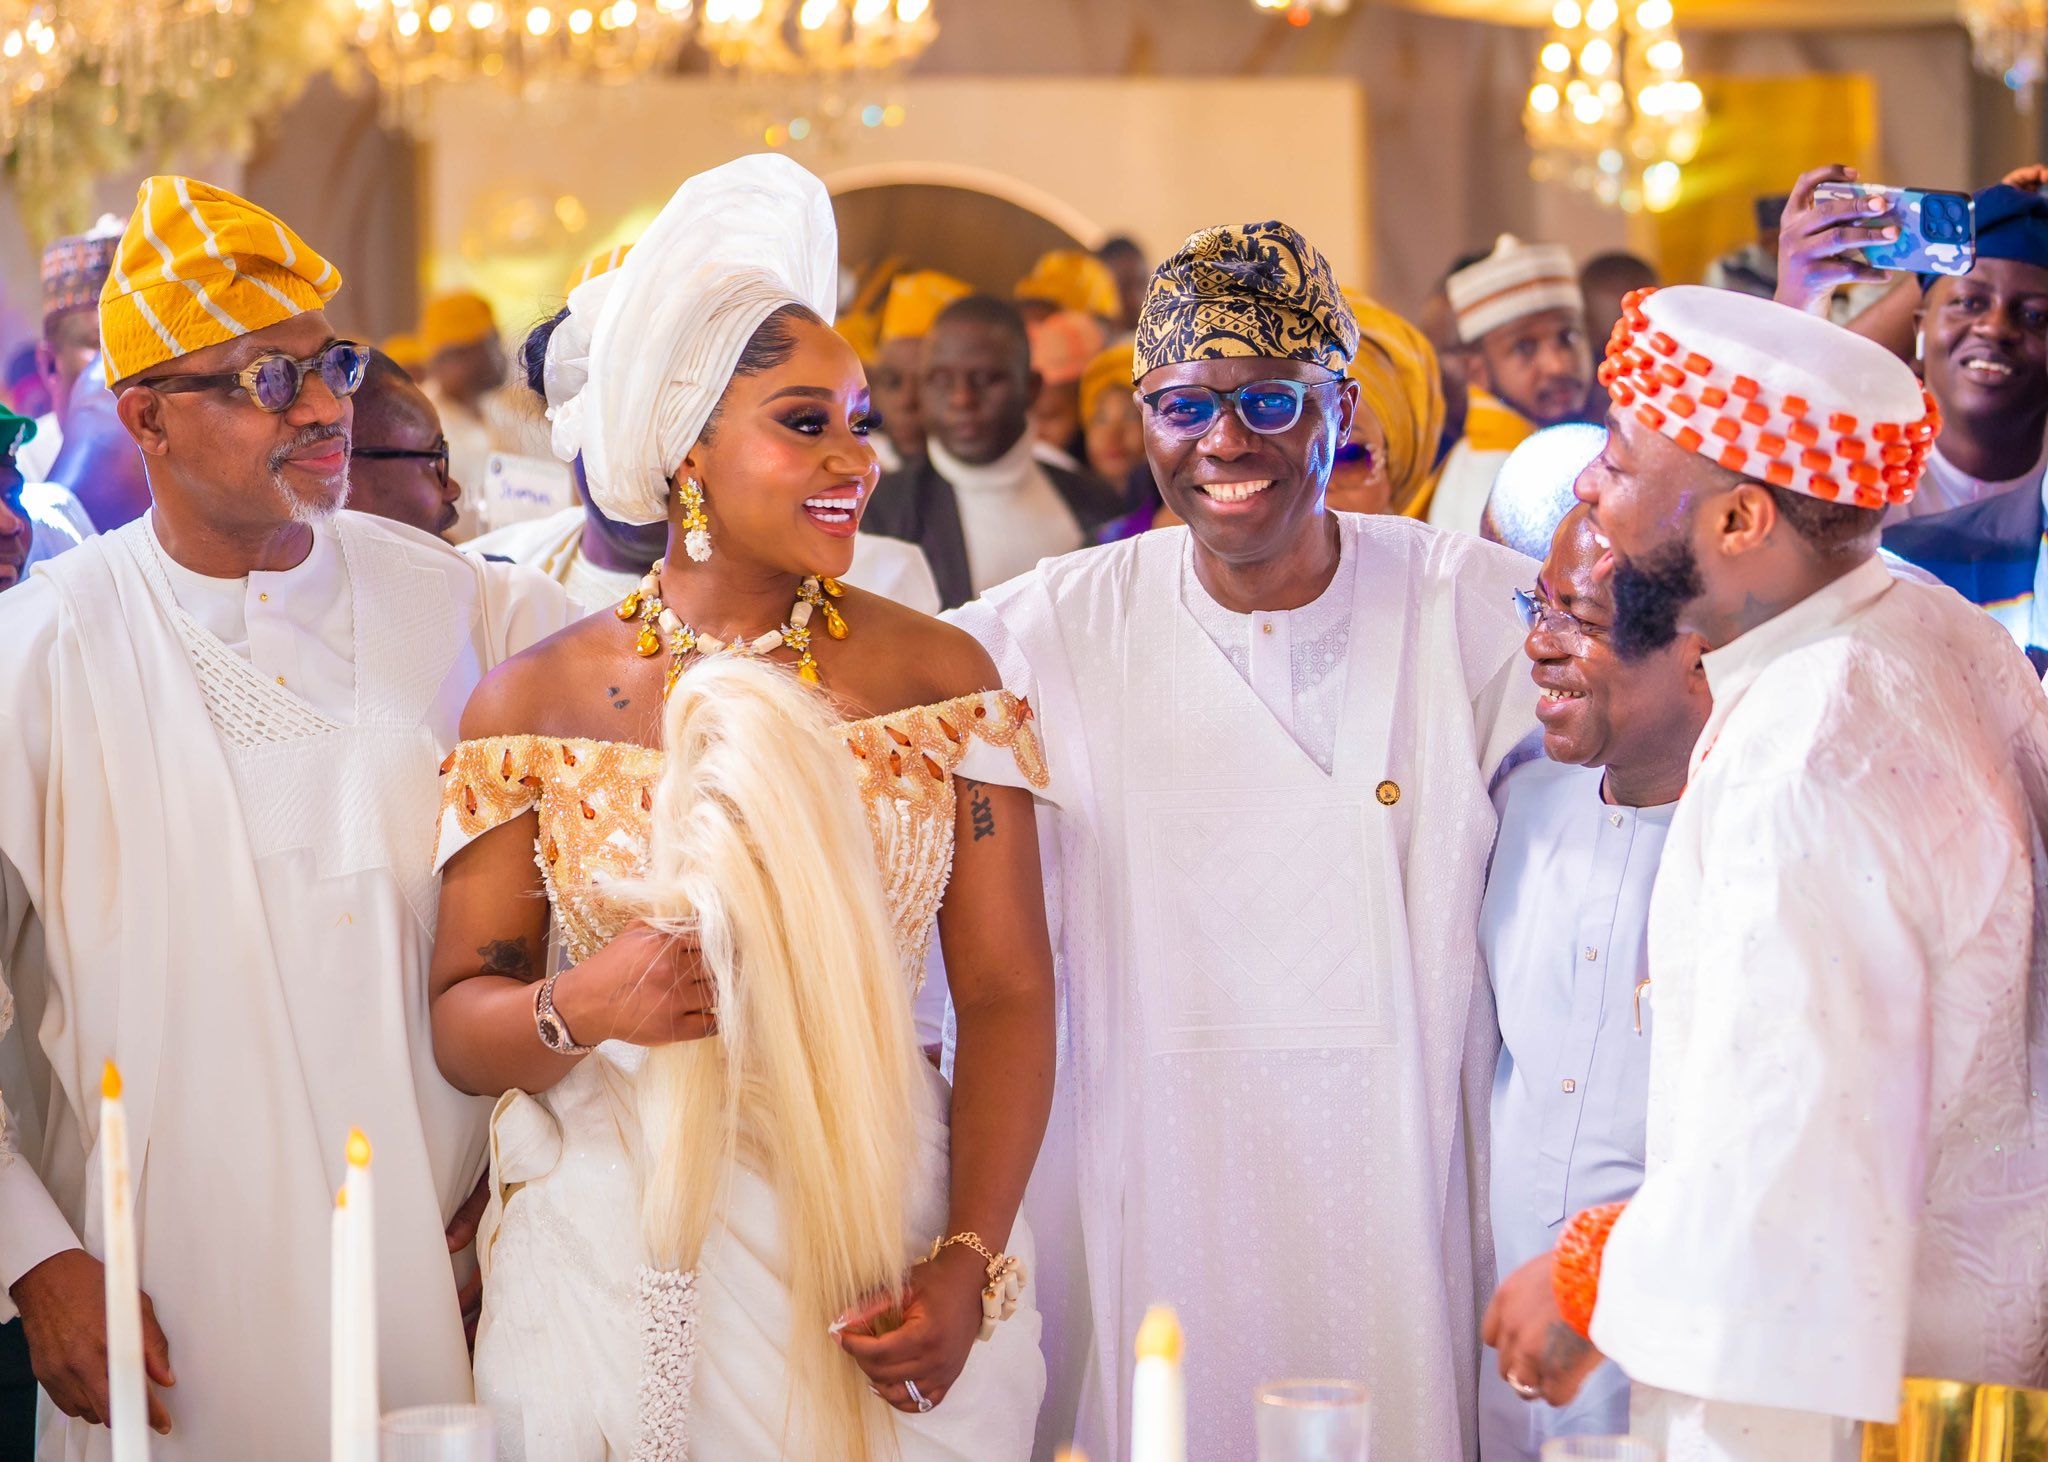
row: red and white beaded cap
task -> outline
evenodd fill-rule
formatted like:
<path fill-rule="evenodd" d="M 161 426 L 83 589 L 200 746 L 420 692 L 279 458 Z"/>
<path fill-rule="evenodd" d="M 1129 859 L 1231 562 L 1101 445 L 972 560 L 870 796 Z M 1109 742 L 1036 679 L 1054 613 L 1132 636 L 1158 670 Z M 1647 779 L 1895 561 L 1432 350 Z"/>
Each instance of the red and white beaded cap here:
<path fill-rule="evenodd" d="M 1881 346 L 1817 317 L 1753 296 L 1696 286 L 1638 290 L 1627 296 L 1598 375 L 1617 409 L 1695 453 L 1748 477 L 1821 499 L 1872 509 L 1908 502 L 1915 493 L 1940 426 L 1939 410 L 1907 366 Z"/>

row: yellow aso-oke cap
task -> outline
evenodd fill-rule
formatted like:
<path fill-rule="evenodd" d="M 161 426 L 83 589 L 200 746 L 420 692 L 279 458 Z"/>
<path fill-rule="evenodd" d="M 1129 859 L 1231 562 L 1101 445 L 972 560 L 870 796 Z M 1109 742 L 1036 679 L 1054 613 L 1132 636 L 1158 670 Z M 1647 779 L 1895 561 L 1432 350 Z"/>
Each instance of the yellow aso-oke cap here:
<path fill-rule="evenodd" d="M 1102 351 L 1091 360 L 1082 373 L 1079 390 L 1081 418 L 1085 422 L 1091 419 L 1104 396 L 1113 391 L 1128 395 L 1131 391 L 1136 349 L 1132 341 L 1127 338 Z"/>
<path fill-rule="evenodd" d="M 1114 275 L 1096 256 L 1079 250 L 1054 250 L 1042 256 L 1014 290 L 1016 300 L 1045 300 L 1064 310 L 1074 310 L 1114 319 L 1121 313 L 1121 298 Z"/>
<path fill-rule="evenodd" d="M 1359 382 L 1364 405 L 1379 422 L 1386 441 L 1387 469 L 1394 511 L 1413 517 L 1421 517 L 1434 490 L 1436 454 L 1443 428 L 1446 410 L 1437 356 L 1426 336 L 1408 320 L 1363 295 L 1345 289 L 1344 296 L 1360 329 L 1360 345 L 1347 370 Z"/>
<path fill-rule="evenodd" d="M 154 175 L 139 187 L 137 206 L 122 235 L 98 305 L 108 380 L 119 383 L 162 363 L 321 308 L 341 288 L 341 274 L 274 215 L 225 190 L 184 177 Z"/>
<path fill-rule="evenodd" d="M 590 279 L 617 269 L 624 261 L 633 246 L 629 243 L 604 250 L 592 256 L 569 278 L 564 289 L 564 294 L 572 293 L 576 287 Z"/>
<path fill-rule="evenodd" d="M 425 307 L 421 332 L 429 358 L 445 350 L 476 344 L 497 335 L 497 325 L 490 303 L 473 291 L 457 291 L 434 297 Z"/>
<path fill-rule="evenodd" d="M 878 344 L 885 345 L 899 339 L 919 339 L 929 333 L 939 314 L 950 304 L 973 293 L 972 285 L 937 270 L 914 270 L 899 275 L 892 281 L 882 313 Z"/>
<path fill-rule="evenodd" d="M 399 333 L 388 337 L 379 345 L 382 352 L 408 373 L 423 367 L 427 362 L 428 356 L 423 343 L 418 335 L 410 333 Z"/>

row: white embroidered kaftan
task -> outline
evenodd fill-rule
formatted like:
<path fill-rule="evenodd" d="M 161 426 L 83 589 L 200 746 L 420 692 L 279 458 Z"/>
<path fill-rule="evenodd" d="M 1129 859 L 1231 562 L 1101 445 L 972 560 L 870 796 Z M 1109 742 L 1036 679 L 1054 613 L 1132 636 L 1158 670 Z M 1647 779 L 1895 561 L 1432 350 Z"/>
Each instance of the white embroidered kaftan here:
<path fill-rule="evenodd" d="M 172 1346 L 178 1385 L 164 1393 L 175 1431 L 151 1443 L 162 1462 L 320 1457 L 326 1452 L 329 1220 L 348 1126 L 362 1125 L 376 1149 L 382 1402 L 388 1407 L 468 1397 L 470 1377 L 443 1224 L 477 1179 L 490 1103 L 458 1094 L 436 1072 L 427 1030 L 426 973 L 437 901 L 431 863 L 439 765 L 475 682 L 498 659 L 563 626 L 571 612 L 562 590 L 527 570 L 480 563 L 400 525 L 347 513 L 316 529 L 317 548 L 298 569 L 252 576 L 239 606 L 217 591 L 235 581 L 172 582 L 146 517 L 73 550 L 0 600 L 0 1004 L 11 991 L 20 1020 L 4 1045 L 15 1142 L 0 1143 L 0 1291 L 59 1249 L 102 1250 L 95 1147 L 101 1065 L 116 1058 L 125 1076 L 142 1279 Z M 110 1433 L 65 1420 L 46 1405 L 39 1458 L 105 1458 Z"/>
<path fill-rule="evenodd" d="M 1895 1417 L 1902 1374 L 2040 1386 L 2048 1381 L 2048 1027 L 2042 827 L 2048 824 L 2048 699 L 2007 635 L 1949 590 L 1894 579 L 1874 559 L 1705 659 L 1715 703 L 1667 840 L 1650 919 L 1651 998 L 1656 1011 L 1647 1132 L 1648 1175 L 1607 1243 L 1592 1339 L 1636 1381 L 1636 1425 L 1664 1445 L 1670 1462 L 1823 1462 L 1855 1454 L 1855 1421 Z"/>
<path fill-rule="evenodd" d="M 1317 766 L 1181 601 L 1187 530 L 1173 528 L 1045 564 L 953 616 L 988 646 L 1010 687 L 1034 697 L 1060 811 L 1044 836 L 1064 1007 L 1061 1094 L 1027 1208 L 1039 1241 L 1040 1301 L 1054 1345 L 1043 1445 L 1070 1417 L 1090 1455 L 1121 1455 L 1128 1432 L 1132 1336 L 1148 1303 L 1173 1302 L 1185 1328 L 1191 1434 L 1202 1456 L 1249 1457 L 1255 1385 L 1302 1374 L 1359 1377 L 1375 1392 L 1374 1455 L 1423 1462 L 1473 1457 L 1480 1270 L 1484 1270 L 1485 1114 L 1496 1042 L 1474 932 L 1495 817 L 1487 789 L 1496 765 L 1534 723 L 1511 592 L 1534 577 L 1530 561 L 1476 539 L 1400 519 L 1339 515 L 1352 618 L 1332 770 Z M 1076 1186 L 1085 1257 L 1065 1247 L 1057 1203 Z"/>

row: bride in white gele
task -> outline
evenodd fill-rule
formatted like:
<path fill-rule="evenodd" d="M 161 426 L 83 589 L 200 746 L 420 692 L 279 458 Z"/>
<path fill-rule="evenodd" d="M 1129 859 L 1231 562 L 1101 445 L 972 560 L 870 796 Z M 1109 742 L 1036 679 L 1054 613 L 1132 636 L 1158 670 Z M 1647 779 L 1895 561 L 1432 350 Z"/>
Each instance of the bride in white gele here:
<path fill-rule="evenodd" d="M 1026 1458 L 1044 1385 L 1027 1234 L 1014 1221 L 1050 1104 L 1054 1011 L 1030 790 L 1047 781 L 1027 704 L 1002 691 L 984 651 L 954 629 L 838 583 L 876 470 L 859 361 L 829 327 L 837 248 L 823 186 L 787 158 L 747 158 L 686 183 L 618 270 L 578 287 L 547 348 L 558 452 L 582 452 L 594 499 L 613 518 L 669 522 L 671 552 L 635 595 L 508 662 L 475 693 L 445 772 L 433 1017 L 438 1061 L 452 1083 L 494 1096 L 491 1206 L 478 1242 L 486 1280 L 475 1370 L 507 1460 L 831 1458 L 956 1462 Z M 935 927 L 943 941 L 957 1015 L 956 1085 L 949 1089 L 916 1047 L 910 1006 Z"/>

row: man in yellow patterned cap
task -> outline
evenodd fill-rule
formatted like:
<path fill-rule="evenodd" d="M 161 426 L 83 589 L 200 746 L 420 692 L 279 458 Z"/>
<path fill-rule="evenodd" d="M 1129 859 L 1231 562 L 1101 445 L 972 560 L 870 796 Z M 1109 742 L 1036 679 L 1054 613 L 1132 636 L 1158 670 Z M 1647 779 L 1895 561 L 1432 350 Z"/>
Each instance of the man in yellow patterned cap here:
<path fill-rule="evenodd" d="M 462 542 L 493 526 L 487 504 L 490 459 L 495 453 L 528 459 L 529 469 L 549 478 L 558 474 L 548 444 L 548 426 L 528 391 L 510 380 L 508 363 L 492 307 L 480 294 L 462 289 L 435 297 L 425 307 L 421 335 L 428 362 L 426 388 L 449 442 L 451 475 L 464 489 L 456 526 L 447 533 L 452 542 Z M 564 474 L 558 497 L 565 506 L 572 497 Z"/>
<path fill-rule="evenodd" d="M 150 1414 L 158 1459 L 315 1457 L 327 1447 L 324 1323 L 332 1194 L 351 1124 L 372 1135 L 377 1161 L 381 1401 L 388 1406 L 466 1399 L 469 1371 L 451 1252 L 472 1222 L 443 1233 L 474 1183 L 489 1106 L 460 1096 L 437 1076 L 423 1010 L 434 880 L 423 839 L 461 708 L 486 669 L 568 620 L 566 595 L 527 571 L 476 562 L 420 532 L 341 510 L 348 496 L 352 409 L 365 351 L 337 337 L 324 312 L 340 274 L 280 219 L 232 194 L 183 177 L 145 181 L 99 303 L 100 332 L 120 420 L 147 462 L 152 510 L 49 561 L 0 607 L 0 1022 L 21 1011 L 0 1150 L 0 1286 L 20 1316 L 47 1407 L 39 1456 L 105 1457 L 109 1402 L 95 1142 L 100 1072 L 118 1063 L 130 1129 Z"/>
<path fill-rule="evenodd" d="M 1103 1456 L 1129 1431 L 1130 1337 L 1148 1303 L 1174 1303 L 1188 1333 L 1189 1427 L 1209 1456 L 1247 1456 L 1255 1449 L 1243 1396 L 1272 1375 L 1343 1373 L 1400 1402 L 1374 1416 L 1375 1450 L 1407 1462 L 1461 1462 L 1473 1454 L 1479 1250 L 1466 1121 L 1492 1080 L 1492 1041 L 1468 1021 L 1483 988 L 1476 919 L 1494 826 L 1490 776 L 1535 723 L 1511 593 L 1527 583 L 1528 562 L 1496 546 L 1395 517 L 1328 512 L 1331 461 L 1356 424 L 1361 391 L 1346 375 L 1360 332 L 1325 259 L 1292 227 L 1269 221 L 1196 233 L 1154 275 L 1136 333 L 1134 371 L 1150 465 L 1168 506 L 1186 523 L 1045 563 L 955 614 L 988 648 L 1009 687 L 1031 693 L 1048 746 L 1069 1060 L 1033 1187 L 1040 1306 L 1052 1341 L 1046 1416 Z"/>

